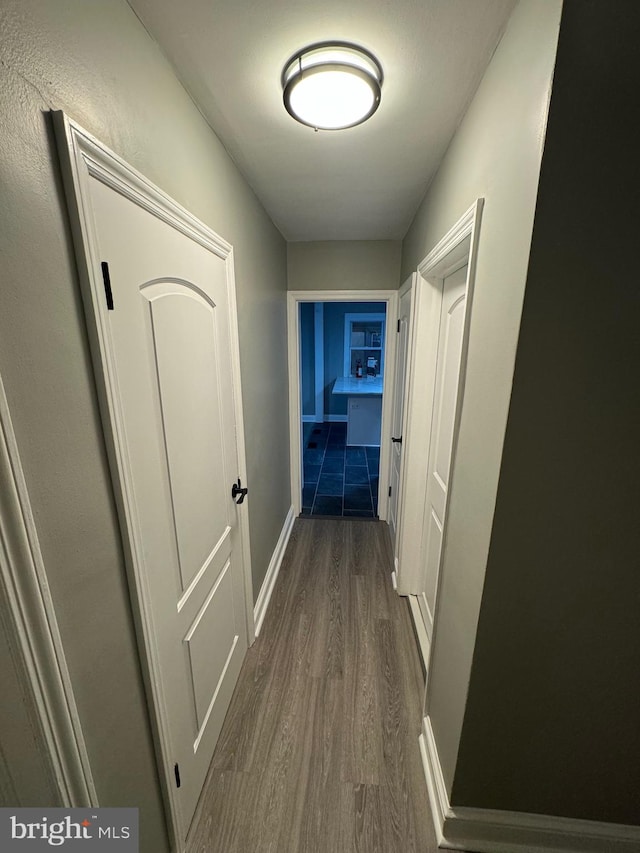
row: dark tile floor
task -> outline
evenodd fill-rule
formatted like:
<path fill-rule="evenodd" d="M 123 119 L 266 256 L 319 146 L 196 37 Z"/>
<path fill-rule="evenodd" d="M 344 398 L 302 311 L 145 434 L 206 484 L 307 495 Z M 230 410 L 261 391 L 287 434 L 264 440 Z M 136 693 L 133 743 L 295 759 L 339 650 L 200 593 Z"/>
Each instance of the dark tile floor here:
<path fill-rule="evenodd" d="M 303 514 L 311 515 L 376 518 L 378 505 L 379 447 L 366 447 L 346 446 L 346 423 L 324 423 L 314 425 L 306 441 L 303 459 L 304 472 L 303 479 Z"/>

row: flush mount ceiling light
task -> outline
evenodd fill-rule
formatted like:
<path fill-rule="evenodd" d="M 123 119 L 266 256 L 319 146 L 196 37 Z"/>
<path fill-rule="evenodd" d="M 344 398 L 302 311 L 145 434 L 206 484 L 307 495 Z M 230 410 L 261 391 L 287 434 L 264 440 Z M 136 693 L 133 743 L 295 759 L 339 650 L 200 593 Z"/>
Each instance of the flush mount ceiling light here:
<path fill-rule="evenodd" d="M 372 116 L 380 102 L 382 78 L 382 69 L 376 58 L 364 49 L 348 43 L 338 42 L 325 42 L 310 46 L 296 53 L 285 66 L 282 76 L 284 105 L 291 116 L 298 121 L 317 130 L 337 130 L 352 127 L 362 123 Z"/>

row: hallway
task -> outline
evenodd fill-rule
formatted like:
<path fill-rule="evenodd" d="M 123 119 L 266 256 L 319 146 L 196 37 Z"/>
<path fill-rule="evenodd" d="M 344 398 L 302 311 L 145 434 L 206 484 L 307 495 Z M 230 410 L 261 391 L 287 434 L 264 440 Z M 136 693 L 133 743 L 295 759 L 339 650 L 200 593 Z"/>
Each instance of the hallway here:
<path fill-rule="evenodd" d="M 393 591 L 390 578 L 390 547 L 386 524 L 302 518 L 295 524 L 262 631 L 247 654 L 196 814 L 188 844 L 189 853 L 407 853 L 431 853 L 436 847 L 418 744 L 423 690 L 423 680 L 406 602 Z"/>

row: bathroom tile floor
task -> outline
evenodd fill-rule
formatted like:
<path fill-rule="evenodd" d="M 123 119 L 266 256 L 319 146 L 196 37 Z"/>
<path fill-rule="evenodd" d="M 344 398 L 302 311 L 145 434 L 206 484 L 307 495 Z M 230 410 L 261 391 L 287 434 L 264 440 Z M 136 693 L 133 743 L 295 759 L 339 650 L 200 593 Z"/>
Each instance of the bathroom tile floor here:
<path fill-rule="evenodd" d="M 346 446 L 346 423 L 323 423 L 314 425 L 307 437 L 303 457 L 303 515 L 375 518 L 378 512 L 379 447 L 366 447 Z"/>

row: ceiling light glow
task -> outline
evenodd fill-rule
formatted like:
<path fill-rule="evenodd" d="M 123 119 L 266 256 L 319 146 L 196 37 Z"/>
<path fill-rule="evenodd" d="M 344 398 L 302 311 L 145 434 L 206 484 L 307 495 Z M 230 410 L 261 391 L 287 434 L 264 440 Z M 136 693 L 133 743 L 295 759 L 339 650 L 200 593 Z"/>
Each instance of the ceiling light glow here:
<path fill-rule="evenodd" d="M 296 120 L 315 129 L 330 130 L 344 129 L 362 123 L 372 116 L 380 103 L 382 70 L 375 57 L 362 49 L 349 44 L 339 43 L 325 43 L 304 49 L 293 56 L 285 67 L 282 77 L 284 103 L 287 110 Z"/>

